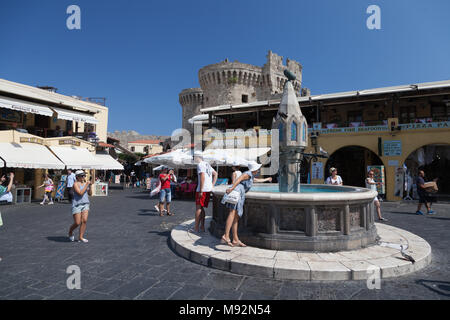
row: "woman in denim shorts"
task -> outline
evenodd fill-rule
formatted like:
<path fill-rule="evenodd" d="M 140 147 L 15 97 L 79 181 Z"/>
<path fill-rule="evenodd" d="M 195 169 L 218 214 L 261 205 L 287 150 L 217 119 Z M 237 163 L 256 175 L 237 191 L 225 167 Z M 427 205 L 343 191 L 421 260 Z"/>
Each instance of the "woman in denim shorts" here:
<path fill-rule="evenodd" d="M 91 195 L 91 187 L 90 189 L 91 182 L 86 180 L 86 175 L 83 170 L 79 170 L 75 172 L 76 177 L 76 181 L 73 186 L 74 193 L 74 197 L 72 203 L 72 212 L 74 223 L 70 228 L 69 233 L 69 237 L 70 241 L 74 241 L 73 231 L 80 225 L 79 236 L 79 241 L 86 243 L 89 241 L 83 237 L 84 233 L 85 233 L 89 209 L 89 199 L 88 195 Z"/>

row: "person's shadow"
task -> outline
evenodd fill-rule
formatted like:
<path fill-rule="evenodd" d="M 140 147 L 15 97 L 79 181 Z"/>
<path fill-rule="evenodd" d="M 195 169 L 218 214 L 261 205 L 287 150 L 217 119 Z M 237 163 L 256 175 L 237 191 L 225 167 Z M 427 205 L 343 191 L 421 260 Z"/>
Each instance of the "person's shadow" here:
<path fill-rule="evenodd" d="M 443 296 L 450 297 L 450 282 L 442 281 L 433 281 L 420 279 L 415 282 L 438 294 Z"/>
<path fill-rule="evenodd" d="M 154 209 L 140 209 L 138 210 L 142 213 L 140 213 L 137 215 L 144 216 L 159 216 L 159 213 Z"/>
<path fill-rule="evenodd" d="M 47 240 L 57 242 L 70 242 L 69 238 L 67 237 L 69 236 L 50 236 L 45 238 L 47 238 Z"/>

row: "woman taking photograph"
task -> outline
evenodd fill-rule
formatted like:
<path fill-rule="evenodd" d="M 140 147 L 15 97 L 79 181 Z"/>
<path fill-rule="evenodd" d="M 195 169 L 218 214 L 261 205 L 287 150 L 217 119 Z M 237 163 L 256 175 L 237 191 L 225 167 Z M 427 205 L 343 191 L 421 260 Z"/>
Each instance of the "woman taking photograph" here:
<path fill-rule="evenodd" d="M 74 193 L 74 197 L 72 203 L 72 212 L 74 223 L 70 228 L 69 233 L 69 240 L 73 242 L 74 240 L 73 231 L 80 225 L 79 236 L 79 241 L 86 243 L 89 241 L 84 238 L 88 216 L 89 210 L 89 204 L 90 204 L 88 195 L 92 195 L 91 181 L 86 181 L 86 175 L 83 170 L 79 170 L 75 172 L 76 177 L 76 181 L 73 187 Z"/>
<path fill-rule="evenodd" d="M 331 169 L 330 167 L 330 172 L 331 176 L 328 177 L 326 181 L 326 184 L 337 185 L 341 186 L 343 185 L 343 181 L 341 177 L 338 175 L 337 174 L 337 169 L 333 167 Z"/>
<path fill-rule="evenodd" d="M 52 179 L 51 179 L 47 173 L 46 173 L 44 177 L 44 183 L 37 188 L 45 187 L 45 192 L 43 201 L 39 204 L 44 205 L 47 199 L 49 201 L 48 205 L 53 205 L 52 194 L 54 188 L 54 184 Z"/>
<path fill-rule="evenodd" d="M 225 233 L 222 237 L 221 242 L 227 244 L 232 247 L 236 246 L 245 247 L 247 246 L 239 240 L 238 233 L 238 222 L 239 218 L 243 216 L 243 208 L 245 200 L 245 194 L 249 191 L 252 186 L 254 182 L 260 183 L 261 182 L 272 181 L 271 177 L 263 179 L 259 179 L 254 177 L 262 166 L 254 161 L 250 161 L 248 165 L 249 170 L 243 173 L 237 179 L 232 185 L 232 187 L 227 189 L 226 192 L 228 194 L 235 190 L 239 192 L 240 196 L 239 201 L 235 204 L 230 203 L 226 203 L 226 207 L 230 209 L 228 217 L 226 222 Z M 233 242 L 231 242 L 229 235 L 231 228 L 233 235 Z"/>

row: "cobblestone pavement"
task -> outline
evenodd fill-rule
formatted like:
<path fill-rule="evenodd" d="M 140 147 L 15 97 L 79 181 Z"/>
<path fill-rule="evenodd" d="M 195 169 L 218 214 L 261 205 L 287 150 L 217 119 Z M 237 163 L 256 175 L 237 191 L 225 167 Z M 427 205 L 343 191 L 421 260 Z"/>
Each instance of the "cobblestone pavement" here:
<path fill-rule="evenodd" d="M 69 204 L 59 203 L 52 206 L 41 206 L 37 203 L 19 206 L 0 206 L 4 225 L 0 229 L 0 299 L 231 299 L 450 299 L 450 204 L 439 203 L 433 206 L 437 213 L 433 216 L 418 216 L 414 214 L 417 203 L 383 203 L 382 208 L 388 224 L 408 230 L 427 240 L 431 244 L 433 260 L 431 266 L 411 275 L 381 281 L 381 289 L 368 290 L 366 281 L 327 282 L 281 281 L 231 274 L 192 263 L 174 253 L 169 244 L 170 231 L 172 227 L 193 217 L 194 205 L 193 201 L 174 199 L 172 206 L 175 216 L 160 217 L 153 207 L 158 200 L 149 198 L 149 194 L 136 190 L 110 190 L 110 196 L 91 198 L 91 209 L 86 236 L 90 243 L 69 242 L 67 238 L 68 229 L 72 221 Z M 69 275 L 66 271 L 69 265 L 78 265 L 81 271 L 81 290 L 69 290 L 65 284 Z"/>

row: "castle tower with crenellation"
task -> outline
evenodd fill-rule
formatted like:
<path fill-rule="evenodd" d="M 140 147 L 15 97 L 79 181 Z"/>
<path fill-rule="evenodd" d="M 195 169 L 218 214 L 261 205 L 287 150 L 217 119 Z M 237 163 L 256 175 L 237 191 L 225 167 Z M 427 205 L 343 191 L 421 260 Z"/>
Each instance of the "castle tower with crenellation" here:
<path fill-rule="evenodd" d="M 200 88 L 192 88 L 182 90 L 179 95 L 179 101 L 183 109 L 182 127 L 192 132 L 194 127 L 187 121 L 194 116 L 200 114 L 200 109 L 207 107 L 223 105 L 234 105 L 264 100 L 275 99 L 280 98 L 287 79 L 283 73 L 285 69 L 289 69 L 296 77 L 292 84 L 296 94 L 300 97 L 300 93 L 302 78 L 302 68 L 301 64 L 294 60 L 286 59 L 286 65 L 283 64 L 283 58 L 270 50 L 266 56 L 267 60 L 263 67 L 256 66 L 235 61 L 231 62 L 227 59 L 219 63 L 208 65 L 200 69 L 198 73 Z"/>

